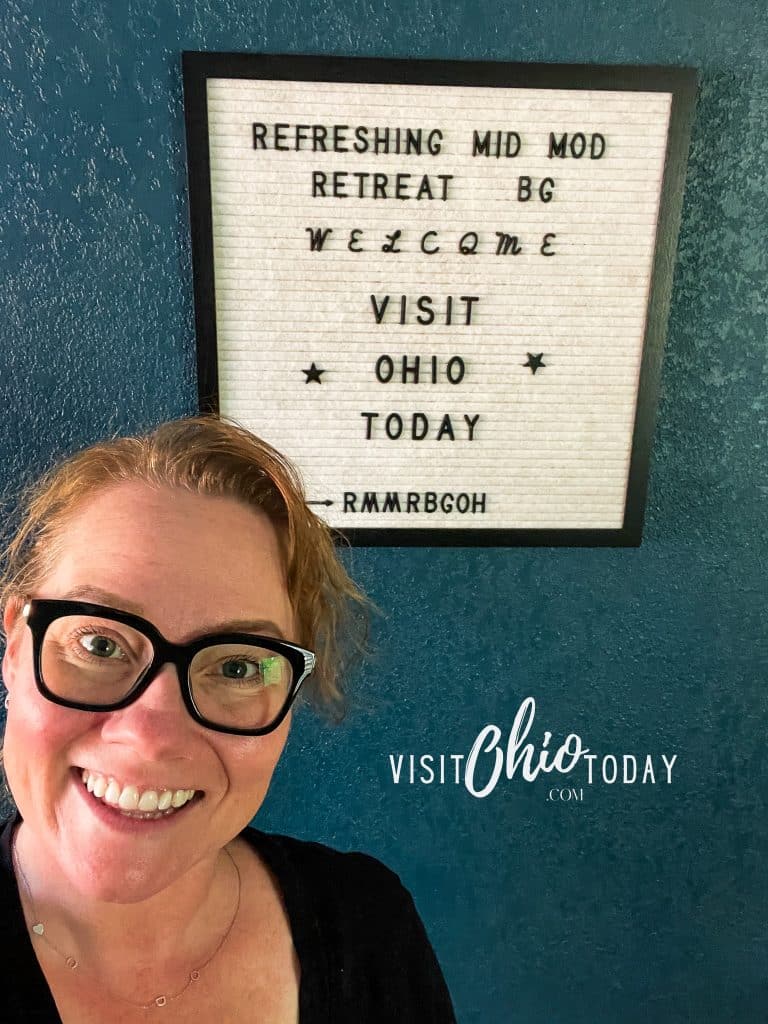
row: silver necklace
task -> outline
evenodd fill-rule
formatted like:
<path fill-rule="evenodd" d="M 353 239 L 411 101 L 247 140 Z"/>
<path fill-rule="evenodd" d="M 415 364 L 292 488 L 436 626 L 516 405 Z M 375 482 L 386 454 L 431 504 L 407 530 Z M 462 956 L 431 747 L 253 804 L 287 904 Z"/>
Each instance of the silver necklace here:
<path fill-rule="evenodd" d="M 208 958 L 198 967 L 190 971 L 189 975 L 183 987 L 173 994 L 160 994 L 148 1003 L 139 1003 L 121 996 L 115 996 L 118 1000 L 143 1010 L 149 1010 L 165 1006 L 181 997 L 194 982 L 198 981 L 203 971 L 213 960 L 221 950 L 229 937 L 239 913 L 242 890 L 242 878 L 236 862 L 226 847 L 223 848 L 234 868 L 237 876 L 237 898 L 234 913 L 222 937 Z M 47 935 L 45 924 L 38 919 L 29 883 L 18 859 L 14 834 L 12 842 L 12 861 L 15 869 L 22 880 L 31 912 L 33 923 L 29 928 L 31 935 L 35 938 L 41 938 L 64 962 L 67 968 L 73 971 L 81 966 L 77 958 L 60 950 Z"/>

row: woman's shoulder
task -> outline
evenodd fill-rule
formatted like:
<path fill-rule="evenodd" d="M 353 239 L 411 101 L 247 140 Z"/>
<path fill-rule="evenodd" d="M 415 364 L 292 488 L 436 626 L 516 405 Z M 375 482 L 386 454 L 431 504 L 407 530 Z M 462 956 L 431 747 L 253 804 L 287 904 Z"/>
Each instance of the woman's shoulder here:
<path fill-rule="evenodd" d="M 302 966 L 302 991 L 318 1006 L 327 1007 L 328 1013 L 306 1014 L 306 1019 L 332 1020 L 337 1024 L 363 1020 L 370 1024 L 395 1020 L 402 1024 L 455 1024 L 449 993 L 431 945 L 412 898 L 396 873 L 376 858 L 361 852 L 343 852 L 323 844 L 248 829 L 243 835 L 270 868 L 281 889 Z"/>

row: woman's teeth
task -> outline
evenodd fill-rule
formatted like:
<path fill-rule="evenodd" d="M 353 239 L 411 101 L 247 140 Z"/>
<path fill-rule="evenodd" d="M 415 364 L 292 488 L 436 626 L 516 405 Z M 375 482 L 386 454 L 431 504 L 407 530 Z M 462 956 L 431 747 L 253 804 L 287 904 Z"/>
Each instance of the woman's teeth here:
<path fill-rule="evenodd" d="M 82 769 L 82 780 L 88 791 L 99 800 L 131 816 L 139 817 L 156 818 L 173 813 L 194 798 L 196 790 L 192 789 L 139 790 L 136 786 L 130 785 L 123 786 L 111 777 L 106 777 L 98 773 Z"/>

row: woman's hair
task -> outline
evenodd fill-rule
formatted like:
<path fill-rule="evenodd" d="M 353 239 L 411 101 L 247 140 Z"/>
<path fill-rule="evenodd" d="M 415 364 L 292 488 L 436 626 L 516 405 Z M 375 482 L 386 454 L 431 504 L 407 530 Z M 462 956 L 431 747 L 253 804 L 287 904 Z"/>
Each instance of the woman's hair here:
<path fill-rule="evenodd" d="M 0 600 L 3 610 L 9 600 L 30 594 L 49 572 L 58 556 L 64 526 L 96 492 L 126 481 L 143 481 L 152 486 L 178 488 L 202 495 L 230 497 L 268 516 L 276 532 L 283 560 L 288 592 L 299 630 L 298 641 L 317 653 L 317 669 L 306 685 L 309 698 L 318 707 L 338 719 L 343 712 L 343 679 L 352 661 L 365 651 L 369 603 L 348 575 L 337 554 L 332 531 L 307 506 L 300 477 L 294 466 L 271 446 L 238 425 L 214 416 L 202 416 L 163 423 L 146 435 L 109 440 L 80 451 L 53 468 L 23 496 L 20 528 L 5 550 L 0 577 Z"/>

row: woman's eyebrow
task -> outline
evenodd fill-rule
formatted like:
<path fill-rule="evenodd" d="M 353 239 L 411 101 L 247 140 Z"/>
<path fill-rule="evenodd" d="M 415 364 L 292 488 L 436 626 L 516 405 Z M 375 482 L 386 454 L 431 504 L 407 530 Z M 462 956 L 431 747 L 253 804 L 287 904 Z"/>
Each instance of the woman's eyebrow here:
<path fill-rule="evenodd" d="M 65 593 L 62 598 L 69 600 L 82 600 L 113 607 L 146 619 L 145 611 L 142 607 L 118 595 L 96 586 L 86 584 L 75 587 Z M 269 619 L 239 619 L 224 622 L 203 623 L 196 627 L 196 635 L 233 632 L 240 632 L 270 634 L 279 639 L 285 639 L 284 632 L 278 624 Z"/>
<path fill-rule="evenodd" d="M 67 600 L 81 600 L 113 607 L 142 617 L 145 613 L 142 607 L 118 595 L 93 585 L 85 584 L 73 588 L 66 592 L 62 597 Z"/>
<path fill-rule="evenodd" d="M 285 639 L 283 630 L 271 620 L 236 620 L 228 622 L 200 626 L 199 634 L 240 632 L 274 635 L 277 639 Z"/>

